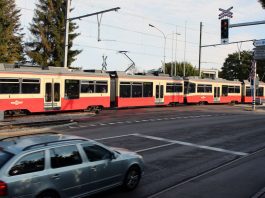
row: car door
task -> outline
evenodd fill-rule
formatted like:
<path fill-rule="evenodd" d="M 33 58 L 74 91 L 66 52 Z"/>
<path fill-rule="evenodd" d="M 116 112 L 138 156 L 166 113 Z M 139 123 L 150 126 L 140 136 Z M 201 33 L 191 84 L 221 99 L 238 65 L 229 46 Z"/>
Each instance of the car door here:
<path fill-rule="evenodd" d="M 38 191 L 39 187 L 45 185 L 46 180 L 45 163 L 45 152 L 43 151 L 37 151 L 39 152 L 35 152 L 27 154 L 26 154 L 21 157 L 16 161 L 14 163 L 8 171 L 7 176 L 8 174 L 8 179 L 9 197 L 32 197 L 38 193 Z"/>
<path fill-rule="evenodd" d="M 50 168 L 48 173 L 50 181 L 53 185 L 56 190 L 59 191 L 62 197 L 70 197 L 80 195 L 84 193 L 83 188 L 82 190 L 82 185 L 85 181 L 85 177 L 87 177 L 85 174 L 84 169 L 86 169 L 86 164 L 82 160 L 81 156 L 78 149 L 76 145 L 69 145 L 67 146 L 62 146 L 50 149 Z"/>
<path fill-rule="evenodd" d="M 86 188 L 88 192 L 98 191 L 106 189 L 115 186 L 120 185 L 122 182 L 125 169 L 123 161 L 111 151 L 99 145 L 95 144 L 83 144 L 81 145 L 88 159 L 88 167 L 87 171 L 90 171 L 91 174 L 87 182 Z"/>

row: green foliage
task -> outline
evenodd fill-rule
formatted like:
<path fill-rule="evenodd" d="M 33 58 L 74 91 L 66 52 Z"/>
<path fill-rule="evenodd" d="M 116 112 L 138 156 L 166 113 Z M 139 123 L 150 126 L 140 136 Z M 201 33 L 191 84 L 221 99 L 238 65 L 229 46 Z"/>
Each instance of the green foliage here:
<path fill-rule="evenodd" d="M 19 61 L 23 60 L 23 53 L 22 40 L 23 34 L 19 32 L 21 32 L 20 24 L 19 20 L 20 16 L 20 10 L 16 9 L 15 4 L 15 0 L 0 0 L 0 62 L 9 63 L 14 63 L 15 61 Z"/>
<path fill-rule="evenodd" d="M 258 61 L 257 62 L 257 74 L 258 74 L 261 81 L 265 82 L 265 60 L 260 60 Z"/>
<path fill-rule="evenodd" d="M 259 1 L 264 9 L 265 9 L 265 0 L 259 0 Z"/>
<path fill-rule="evenodd" d="M 199 75 L 199 71 L 191 64 L 186 62 L 185 65 L 185 76 L 197 76 Z M 184 62 L 176 62 L 176 76 L 183 76 Z M 167 74 L 171 74 L 171 63 L 166 63 L 165 73 Z M 175 62 L 173 62 L 173 72 L 175 76 Z"/>
<path fill-rule="evenodd" d="M 65 29 L 66 7 L 66 0 L 39 0 L 39 2 L 36 6 L 35 13 L 32 24 L 31 23 L 29 29 L 33 36 L 32 41 L 27 43 L 27 53 L 30 58 L 36 63 L 43 66 L 47 66 L 50 65 L 58 67 L 63 67 L 64 55 L 64 47 Z M 73 45 L 73 41 L 79 34 L 73 32 L 79 27 L 74 23 L 70 22 L 69 26 L 68 61 L 67 65 L 70 66 L 72 62 L 76 60 L 76 56 L 82 52 L 79 50 L 72 50 Z"/>
<path fill-rule="evenodd" d="M 220 76 L 221 77 L 228 80 L 233 80 L 235 79 L 244 80 L 248 79 L 253 57 L 251 51 L 242 51 L 240 54 L 240 61 L 238 52 L 231 54 L 229 54 L 224 63 L 221 71 Z"/>

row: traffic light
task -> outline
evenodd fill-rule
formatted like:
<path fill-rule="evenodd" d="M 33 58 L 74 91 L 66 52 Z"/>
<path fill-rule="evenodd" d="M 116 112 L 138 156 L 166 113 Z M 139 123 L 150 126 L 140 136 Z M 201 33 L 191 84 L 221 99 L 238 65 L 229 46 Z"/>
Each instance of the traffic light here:
<path fill-rule="evenodd" d="M 229 19 L 222 19 L 221 22 L 221 40 L 223 44 L 228 43 L 229 33 Z"/>

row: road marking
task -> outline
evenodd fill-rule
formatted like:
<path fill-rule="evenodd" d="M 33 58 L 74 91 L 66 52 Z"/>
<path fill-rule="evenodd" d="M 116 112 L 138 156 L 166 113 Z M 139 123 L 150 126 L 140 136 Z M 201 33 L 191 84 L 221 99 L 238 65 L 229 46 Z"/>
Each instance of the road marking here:
<path fill-rule="evenodd" d="M 126 134 L 126 135 L 112 136 L 98 139 L 93 139 L 96 141 L 104 140 L 111 139 L 119 138 L 124 137 L 130 136 L 134 136 L 136 134 Z"/>
<path fill-rule="evenodd" d="M 90 126 L 90 127 L 101 126 L 111 125 L 120 124 L 130 124 L 134 123 L 149 122 L 161 121 L 174 120 L 178 119 L 199 118 L 206 117 L 223 116 L 228 114 L 217 114 L 215 115 L 203 115 L 191 116 L 187 116 L 179 117 L 181 116 L 175 117 L 158 118 L 154 119 L 155 118 L 150 119 L 147 119 L 131 121 L 122 121 L 107 123 L 100 123 L 90 124 L 86 126 L 82 125 L 76 126 L 69 126 L 69 128 L 78 128 L 78 127 L 82 128 Z"/>
<path fill-rule="evenodd" d="M 244 156 L 248 155 L 248 153 L 240 152 L 229 150 L 219 148 L 215 147 L 207 146 L 186 142 L 174 140 L 163 138 L 152 136 L 145 135 L 139 134 L 134 134 L 134 136 L 142 137 L 144 138 L 156 140 L 161 141 L 177 144 L 184 145 L 184 146 L 188 146 L 203 149 L 210 150 L 219 152 L 232 154 L 237 155 Z"/>
<path fill-rule="evenodd" d="M 160 148 L 165 147 L 172 145 L 175 145 L 177 143 L 168 143 L 170 144 L 166 144 L 158 146 L 148 148 L 135 151 L 136 152 L 138 153 L 151 150 Z"/>
<path fill-rule="evenodd" d="M 123 124 L 125 122 L 118 121 L 120 122 L 115 122 L 118 124 Z"/>

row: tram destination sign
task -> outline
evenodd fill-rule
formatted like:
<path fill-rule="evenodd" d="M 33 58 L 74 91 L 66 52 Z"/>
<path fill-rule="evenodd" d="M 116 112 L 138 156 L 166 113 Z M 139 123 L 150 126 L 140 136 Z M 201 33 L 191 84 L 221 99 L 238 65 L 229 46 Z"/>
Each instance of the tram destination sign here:
<path fill-rule="evenodd" d="M 254 48 L 254 59 L 257 60 L 265 60 L 265 46 L 261 46 L 263 47 L 258 47 Z"/>

